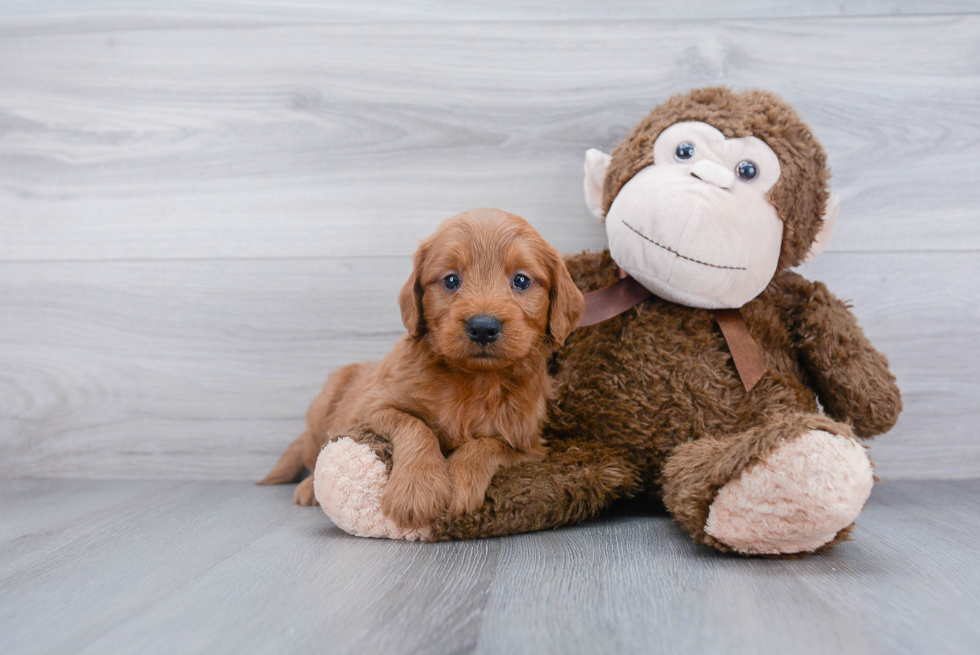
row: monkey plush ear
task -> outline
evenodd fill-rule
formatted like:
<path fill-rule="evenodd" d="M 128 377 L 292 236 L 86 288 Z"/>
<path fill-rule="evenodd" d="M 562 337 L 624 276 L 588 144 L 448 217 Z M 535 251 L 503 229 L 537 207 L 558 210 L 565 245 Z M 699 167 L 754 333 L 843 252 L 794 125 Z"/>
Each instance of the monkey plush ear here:
<path fill-rule="evenodd" d="M 593 215 L 601 221 L 605 216 L 603 209 L 603 193 L 605 176 L 612 156 L 591 147 L 586 153 L 584 167 L 585 176 L 584 181 L 584 187 L 586 203 Z"/>
<path fill-rule="evenodd" d="M 836 195 L 831 195 L 828 199 L 822 225 L 813 242 L 806 258 L 803 262 L 808 262 L 824 251 L 828 244 L 834 230 L 839 210 L 840 202 L 840 197 Z"/>

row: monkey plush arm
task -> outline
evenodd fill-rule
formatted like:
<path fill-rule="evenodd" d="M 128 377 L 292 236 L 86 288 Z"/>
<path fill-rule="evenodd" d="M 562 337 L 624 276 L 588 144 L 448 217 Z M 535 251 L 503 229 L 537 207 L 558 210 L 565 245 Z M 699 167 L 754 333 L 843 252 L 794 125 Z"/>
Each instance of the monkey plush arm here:
<path fill-rule="evenodd" d="M 902 402 L 895 378 L 890 372 L 886 357 L 874 348 L 845 303 L 838 299 L 820 282 L 814 282 L 806 290 L 796 327 L 802 359 L 826 413 L 836 420 L 849 423 L 858 437 L 867 438 L 886 432 L 895 424 L 902 409 Z"/>
<path fill-rule="evenodd" d="M 483 504 L 477 511 L 433 526 L 433 538 L 437 540 L 485 538 L 549 529 L 582 521 L 595 516 L 615 500 L 629 495 L 638 483 L 640 472 L 634 456 L 593 440 L 581 440 L 556 444 L 544 460 L 517 465 L 500 471 L 494 476 Z"/>
<path fill-rule="evenodd" d="M 629 496 L 641 477 L 635 455 L 590 439 L 555 443 L 544 460 L 516 465 L 499 471 L 493 478 L 481 506 L 475 511 L 457 518 L 446 517 L 422 530 L 407 530 L 399 527 L 382 513 L 380 501 L 392 470 L 393 446 L 389 440 L 364 426 L 356 426 L 321 450 L 313 476 L 316 498 L 332 521 L 341 529 L 356 536 L 435 540 L 472 539 L 534 531 L 578 522 L 593 517 L 618 498 Z"/>

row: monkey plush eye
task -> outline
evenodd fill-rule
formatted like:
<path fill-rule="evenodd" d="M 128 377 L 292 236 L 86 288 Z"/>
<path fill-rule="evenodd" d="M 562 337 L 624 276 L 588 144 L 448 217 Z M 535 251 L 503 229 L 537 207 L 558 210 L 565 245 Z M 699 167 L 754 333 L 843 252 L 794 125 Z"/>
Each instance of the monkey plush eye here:
<path fill-rule="evenodd" d="M 451 291 L 457 289 L 461 284 L 461 280 L 459 276 L 455 274 L 451 274 L 446 276 L 443 280 L 443 284 L 446 289 Z"/>
<path fill-rule="evenodd" d="M 528 289 L 531 285 L 531 281 L 529 277 L 523 274 L 516 274 L 512 281 L 513 288 L 523 291 Z"/>
<path fill-rule="evenodd" d="M 744 160 L 737 165 L 736 172 L 738 177 L 744 181 L 750 181 L 754 179 L 758 176 L 758 168 L 752 161 Z"/>
<path fill-rule="evenodd" d="M 695 146 L 689 142 L 683 142 L 676 147 L 675 154 L 675 159 L 679 161 L 686 161 L 691 159 L 695 153 Z"/>

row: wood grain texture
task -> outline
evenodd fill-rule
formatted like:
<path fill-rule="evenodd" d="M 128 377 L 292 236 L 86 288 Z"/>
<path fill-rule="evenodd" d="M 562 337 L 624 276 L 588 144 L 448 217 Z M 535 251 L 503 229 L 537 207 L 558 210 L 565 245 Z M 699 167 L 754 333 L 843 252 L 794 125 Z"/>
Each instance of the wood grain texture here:
<path fill-rule="evenodd" d="M 352 538 L 333 527 L 318 509 L 291 506 L 289 487 L 259 488 L 245 483 L 0 480 L 0 524 L 17 523 L 18 529 L 0 531 L 0 651 L 7 653 L 305 652 L 358 653 L 753 653 L 969 653 L 980 637 L 975 618 L 980 609 L 980 562 L 974 545 L 980 536 L 980 482 L 887 482 L 877 486 L 858 524 L 854 540 L 825 555 L 802 560 L 746 559 L 722 555 L 691 543 L 666 517 L 623 511 L 580 526 L 501 539 L 449 544 L 418 544 Z"/>
<path fill-rule="evenodd" d="M 330 370 L 350 362 L 383 356 L 403 332 L 395 295 L 411 269 L 407 258 L 371 258 L 144 262 L 0 263 L 0 417 L 0 476 L 16 476 L 259 479 L 302 428 L 304 411 Z M 980 471 L 978 384 L 980 316 L 974 282 L 980 278 L 980 259 L 971 253 L 827 253 L 802 271 L 810 277 L 824 280 L 837 295 L 854 302 L 854 310 L 871 339 L 890 358 L 903 392 L 906 409 L 896 429 L 873 442 L 872 453 L 882 478 L 977 477 Z"/>
<path fill-rule="evenodd" d="M 861 16 L 978 13 L 978 6 L 970 0 L 851 0 L 832 2 L 824 0 L 743 0 L 739 2 L 719 2 L 712 0 L 660 1 L 638 0 L 606 0 L 600 3 L 587 0 L 497 0 L 475 3 L 462 3 L 451 0 L 361 0 L 347 3 L 328 0 L 294 0 L 284 3 L 273 0 L 180 0 L 141 2 L 136 10 L 127 0 L 3 0 L 0 4 L 0 19 L 63 21 L 76 28 L 88 17 L 119 17 L 129 22 L 147 17 L 154 22 L 194 19 L 219 19 L 244 23 L 252 21 L 423 21 L 582 20 L 770 18 L 779 17 L 846 17 Z"/>
<path fill-rule="evenodd" d="M 384 354 L 402 331 L 394 302 L 416 243 L 445 217 L 472 206 L 498 206 L 526 216 L 557 246 L 568 252 L 605 245 L 603 229 L 584 209 L 581 162 L 586 147 L 611 148 L 648 109 L 671 94 L 707 84 L 772 88 L 796 106 L 827 148 L 842 206 L 836 238 L 806 273 L 855 303 L 855 311 L 875 343 L 890 356 L 907 404 L 899 426 L 872 446 L 880 475 L 887 478 L 966 478 L 980 476 L 978 318 L 980 170 L 980 20 L 975 3 L 871 0 L 832 3 L 753 0 L 744 3 L 676 2 L 504 2 L 461 5 L 440 0 L 368 0 L 360 3 L 187 0 L 142 3 L 0 0 L 0 476 L 255 479 L 300 429 L 304 410 L 330 368 Z"/>
<path fill-rule="evenodd" d="M 582 160 L 587 147 L 611 148 L 657 102 L 692 87 L 714 84 L 775 89 L 797 107 L 827 148 L 843 202 L 835 251 L 979 250 L 980 148 L 977 36 L 980 16 L 735 21 L 471 22 L 337 22 L 232 26 L 206 19 L 157 28 L 147 24 L 107 16 L 78 30 L 5 28 L 0 44 L 0 260 L 135 259 L 404 255 L 443 218 L 473 206 L 499 206 L 533 219 L 547 238 L 567 252 L 602 244 L 604 237 L 582 201 Z"/>

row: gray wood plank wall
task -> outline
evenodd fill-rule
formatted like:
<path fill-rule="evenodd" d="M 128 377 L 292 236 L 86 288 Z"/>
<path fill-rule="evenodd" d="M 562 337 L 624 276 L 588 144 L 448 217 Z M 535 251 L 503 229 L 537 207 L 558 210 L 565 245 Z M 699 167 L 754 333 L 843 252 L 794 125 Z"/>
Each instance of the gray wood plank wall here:
<path fill-rule="evenodd" d="M 604 234 L 581 200 L 581 162 L 587 147 L 611 148 L 650 108 L 673 93 L 713 84 L 773 89 L 795 105 L 827 148 L 842 204 L 838 230 L 828 252 L 803 270 L 849 300 L 873 341 L 892 358 L 907 408 L 894 432 L 878 439 L 871 451 L 884 478 L 967 478 L 980 476 L 980 291 L 980 7 L 974 2 L 610 2 L 481 3 L 467 9 L 442 1 L 332 3 L 170 2 L 92 2 L 0 2 L 0 476 L 251 479 L 260 475 L 301 427 L 306 405 L 332 366 L 385 353 L 401 330 L 395 299 L 416 242 L 443 218 L 473 206 L 496 206 L 524 215 L 563 251 L 603 247 Z"/>

